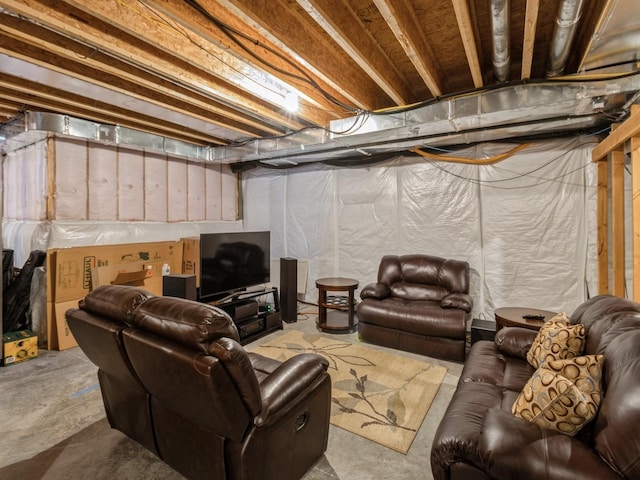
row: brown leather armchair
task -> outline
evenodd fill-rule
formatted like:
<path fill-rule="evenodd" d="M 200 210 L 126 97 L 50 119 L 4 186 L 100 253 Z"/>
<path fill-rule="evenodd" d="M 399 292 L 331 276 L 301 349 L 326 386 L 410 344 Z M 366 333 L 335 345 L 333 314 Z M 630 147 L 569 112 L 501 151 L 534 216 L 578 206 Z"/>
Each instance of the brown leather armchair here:
<path fill-rule="evenodd" d="M 463 362 L 465 355 L 466 326 L 473 304 L 469 291 L 469 266 L 467 262 L 426 255 L 388 255 L 383 257 L 379 266 L 377 282 L 365 286 L 360 293 L 362 301 L 357 305 L 358 328 L 359 336 L 363 341 L 424 355 Z"/>
<path fill-rule="evenodd" d="M 80 347 L 99 368 L 99 378 L 108 419 L 111 425 L 142 444 L 189 479 L 266 480 L 278 479 L 299 480 L 326 451 L 328 437 L 331 387 L 326 360 L 319 355 L 301 354 L 283 363 L 245 351 L 240 344 L 236 328 L 229 316 L 219 308 L 178 298 L 156 297 L 135 287 L 105 286 L 96 289 L 81 301 L 80 308 L 67 311 L 67 321 Z"/>

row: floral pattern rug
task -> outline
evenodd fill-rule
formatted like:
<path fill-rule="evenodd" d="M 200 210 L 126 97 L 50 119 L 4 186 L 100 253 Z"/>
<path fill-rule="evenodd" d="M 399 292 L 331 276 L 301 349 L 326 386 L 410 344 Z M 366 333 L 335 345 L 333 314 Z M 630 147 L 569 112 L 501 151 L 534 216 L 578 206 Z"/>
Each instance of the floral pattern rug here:
<path fill-rule="evenodd" d="M 366 438 L 402 453 L 407 453 L 447 372 L 444 367 L 382 351 L 360 344 L 355 344 L 330 337 L 290 330 L 283 335 L 250 350 L 268 357 L 283 360 L 300 353 L 311 352 L 324 356 L 329 362 L 329 371 L 332 381 L 332 399 L 331 424 Z"/>

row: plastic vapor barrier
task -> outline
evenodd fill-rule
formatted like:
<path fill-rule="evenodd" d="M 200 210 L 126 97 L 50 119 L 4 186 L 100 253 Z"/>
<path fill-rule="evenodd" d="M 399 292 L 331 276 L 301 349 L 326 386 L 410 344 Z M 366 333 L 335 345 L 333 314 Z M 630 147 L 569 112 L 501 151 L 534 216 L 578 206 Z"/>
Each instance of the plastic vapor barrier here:
<path fill-rule="evenodd" d="M 375 280 L 380 259 L 383 255 L 420 253 L 469 261 L 471 271 L 471 293 L 475 302 L 473 316 L 492 319 L 495 308 L 506 306 L 536 307 L 556 311 L 571 311 L 589 295 L 597 294 L 596 241 L 596 167 L 589 156 L 597 141 L 594 137 L 536 142 L 503 161 L 485 165 L 456 163 L 411 156 L 399 157 L 383 164 L 346 168 L 315 164 L 284 170 L 257 169 L 243 174 L 244 224 L 247 230 L 271 229 L 272 233 L 272 255 L 309 259 L 308 301 L 317 300 L 314 279 L 326 276 L 343 276 L 358 279 L 361 287 Z M 509 151 L 514 144 L 485 144 L 454 152 L 431 152 L 443 155 L 482 160 Z"/>

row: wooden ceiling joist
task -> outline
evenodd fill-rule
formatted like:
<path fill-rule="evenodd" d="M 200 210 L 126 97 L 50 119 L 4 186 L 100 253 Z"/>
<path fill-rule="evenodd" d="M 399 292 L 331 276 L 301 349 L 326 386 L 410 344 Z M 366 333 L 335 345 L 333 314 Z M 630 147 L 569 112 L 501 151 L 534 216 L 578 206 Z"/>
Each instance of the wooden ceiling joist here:
<path fill-rule="evenodd" d="M 138 30 L 150 37 L 148 42 L 143 41 L 143 37 L 134 37 L 125 32 L 118 31 L 70 5 L 61 4 L 52 0 L 33 0 L 28 6 L 13 0 L 1 0 L 0 4 L 36 19 L 39 24 L 62 31 L 70 38 L 76 37 L 83 38 L 85 43 L 81 58 L 88 66 L 97 56 L 101 57 L 105 72 L 109 73 L 108 62 L 118 64 L 118 68 L 126 74 L 127 68 L 135 70 L 135 74 L 144 77 L 143 71 L 149 76 L 158 78 L 158 85 L 163 80 L 176 89 L 186 89 L 188 85 L 197 85 L 204 91 L 210 91 L 212 96 L 206 100 L 214 105 L 221 100 L 240 109 L 255 113 L 256 117 L 268 118 L 288 129 L 300 128 L 301 124 L 291 120 L 291 116 L 266 105 L 264 101 L 251 100 L 235 85 L 230 84 L 224 77 L 213 75 L 217 70 L 205 72 L 203 69 L 174 56 L 168 55 L 156 45 L 168 42 L 175 50 L 185 50 L 196 58 L 205 55 L 209 63 L 212 59 L 202 50 L 194 46 L 189 40 L 182 36 L 170 36 L 165 32 L 158 32 L 158 25 L 154 23 L 143 24 L 140 18 L 129 15 L 128 20 L 139 29 L 144 25 L 144 29 Z M 42 33 L 41 43 L 60 55 L 66 50 L 57 46 L 62 38 L 59 34 L 55 40 Z M 30 23 L 29 28 L 22 28 L 26 36 L 37 30 L 46 30 Z M 111 2 L 87 2 L 96 7 L 102 5 L 115 5 Z M 64 23 L 67 18 L 85 19 L 75 24 Z M 327 121 L 326 117 L 321 117 L 317 120 L 321 122 Z M 4 22 L 9 23 L 12 17 L 7 17 Z M 318 111 L 314 110 L 316 116 Z"/>
<path fill-rule="evenodd" d="M 369 31 L 361 26 L 361 21 L 351 7 L 344 8 L 342 0 L 297 0 L 302 7 L 379 86 L 399 105 L 404 105 L 418 101 L 411 87 L 398 71 L 395 65 L 376 41 Z M 362 30 L 362 35 L 351 35 L 355 25 Z"/>
<path fill-rule="evenodd" d="M 442 76 L 434 54 L 426 42 L 423 34 L 415 19 L 415 15 L 407 4 L 405 0 L 373 0 L 377 7 L 396 36 L 398 41 L 431 92 L 434 97 L 441 96 L 444 88 Z"/>
<path fill-rule="evenodd" d="M 473 80 L 475 88 L 479 88 L 483 86 L 483 81 L 478 54 L 471 17 L 467 0 L 452 0 L 455 13 L 463 43 L 469 67 Z"/>

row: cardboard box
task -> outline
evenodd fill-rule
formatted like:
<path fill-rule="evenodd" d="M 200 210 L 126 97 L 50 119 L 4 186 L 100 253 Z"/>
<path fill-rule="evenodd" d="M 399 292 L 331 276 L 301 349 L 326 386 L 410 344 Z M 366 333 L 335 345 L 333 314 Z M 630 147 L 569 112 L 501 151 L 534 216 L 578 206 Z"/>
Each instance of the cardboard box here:
<path fill-rule="evenodd" d="M 200 288 L 200 238 L 197 237 L 182 238 L 183 245 L 182 264 L 181 274 L 191 274 L 196 276 L 196 288 Z"/>
<path fill-rule="evenodd" d="M 171 271 L 180 271 L 182 259 L 182 241 L 170 242 L 140 243 L 69 248 L 55 250 L 55 270 L 50 298 L 56 303 L 80 299 L 87 295 L 92 289 L 92 268 L 139 262 L 169 264 Z"/>
<path fill-rule="evenodd" d="M 161 261 L 159 262 L 137 262 L 99 267 L 92 269 L 92 287 L 95 288 L 102 285 L 118 284 L 125 285 L 139 286 L 156 295 L 161 296 L 163 293 L 163 288 L 162 277 L 163 269 L 167 262 Z"/>
<path fill-rule="evenodd" d="M 36 335 L 29 330 L 23 330 L 21 331 L 11 332 L 3 334 L 3 365 L 8 365 L 21 362 L 36 357 L 38 353 L 38 340 Z"/>
<path fill-rule="evenodd" d="M 78 307 L 78 303 L 77 299 L 72 301 L 56 303 L 54 306 L 54 320 L 53 325 L 55 325 L 56 339 L 55 346 L 49 349 L 64 350 L 74 347 L 78 345 L 67 323 L 65 314 L 67 310 Z"/>
<path fill-rule="evenodd" d="M 150 265 L 153 272 L 151 278 L 145 279 L 144 288 L 157 295 L 162 295 L 162 269 L 166 263 L 171 271 L 180 271 L 182 259 L 182 241 L 169 241 L 167 242 L 139 243 L 51 249 L 47 250 L 47 349 L 63 350 L 77 345 L 66 323 L 64 314 L 67 309 L 77 307 L 79 300 L 85 297 L 94 287 L 92 283 L 92 269 L 97 268 L 114 266 L 116 271 L 138 268 L 137 262 L 146 268 Z M 129 265 L 123 268 L 122 264 Z"/>

